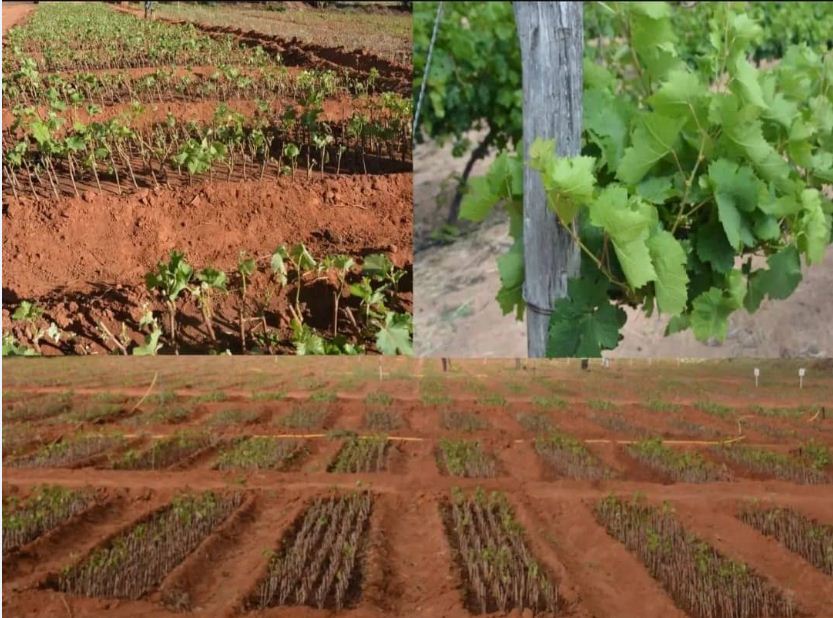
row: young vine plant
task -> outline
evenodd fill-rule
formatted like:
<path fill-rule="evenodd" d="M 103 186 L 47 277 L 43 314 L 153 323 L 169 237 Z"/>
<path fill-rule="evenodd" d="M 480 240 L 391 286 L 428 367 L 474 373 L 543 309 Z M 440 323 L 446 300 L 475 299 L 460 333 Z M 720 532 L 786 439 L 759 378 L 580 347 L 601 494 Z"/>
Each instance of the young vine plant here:
<path fill-rule="evenodd" d="M 802 267 L 822 262 L 831 236 L 833 165 L 833 52 L 822 56 L 807 47 L 790 47 L 778 64 L 762 70 L 746 58 L 763 31 L 747 14 L 721 3 L 709 21 L 709 38 L 695 70 L 680 58 L 668 3 L 605 3 L 624 38 L 623 45 L 584 63 L 583 146 L 580 156 L 557 157 L 553 140 L 535 140 L 524 163 L 540 175 L 549 207 L 582 252 L 580 275 L 568 281 L 568 295 L 553 302 L 547 353 L 551 356 L 593 357 L 618 346 L 626 319 L 624 305 L 671 316 L 665 335 L 689 329 L 699 341 L 726 340 L 729 316 L 740 309 L 755 313 L 764 299 L 786 299 L 802 281 Z M 503 152 L 484 177 L 472 180 L 460 214 L 471 220 L 480 221 L 500 202 L 508 208 L 513 246 L 498 262 L 502 287 L 496 297 L 503 311 L 522 319 L 524 268 L 522 217 L 524 160 L 520 154 Z"/>

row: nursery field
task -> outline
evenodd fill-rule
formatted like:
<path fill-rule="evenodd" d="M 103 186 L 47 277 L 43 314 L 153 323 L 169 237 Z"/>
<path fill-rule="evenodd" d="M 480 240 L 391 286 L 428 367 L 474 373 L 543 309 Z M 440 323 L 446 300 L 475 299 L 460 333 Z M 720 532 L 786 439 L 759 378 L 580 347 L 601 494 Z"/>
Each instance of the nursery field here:
<path fill-rule="evenodd" d="M 4 354 L 74 354 L 269 353 L 409 353 L 411 345 L 412 191 L 410 65 L 362 49 L 348 50 L 260 33 L 158 19 L 146 20 L 130 9 L 102 3 L 41 3 L 3 36 L 3 186 Z"/>
<path fill-rule="evenodd" d="M 593 363 L 584 371 L 578 361 L 454 361 L 447 373 L 435 359 L 142 358 L 93 357 L 84 359 L 6 359 L 3 398 L 3 609 L 12 615 L 166 616 L 185 611 L 204 615 L 345 616 L 460 616 L 485 613 L 595 617 L 828 616 L 833 587 L 833 368 L 828 361 L 633 362 Z"/>

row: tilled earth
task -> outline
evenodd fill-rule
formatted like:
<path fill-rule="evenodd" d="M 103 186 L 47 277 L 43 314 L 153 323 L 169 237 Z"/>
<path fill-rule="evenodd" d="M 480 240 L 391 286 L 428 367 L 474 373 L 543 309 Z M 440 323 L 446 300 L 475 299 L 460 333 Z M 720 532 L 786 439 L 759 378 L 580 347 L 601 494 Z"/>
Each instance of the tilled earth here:
<path fill-rule="evenodd" d="M 314 497 L 367 490 L 374 496 L 369 528 L 359 561 L 360 589 L 342 614 L 354 616 L 466 616 L 469 612 L 454 547 L 445 534 L 440 507 L 457 489 L 503 491 L 520 524 L 527 546 L 557 586 L 561 616 L 686 616 L 637 558 L 607 534 L 592 515 L 593 504 L 611 493 L 629 498 L 639 493 L 651 504 L 669 503 L 686 529 L 734 560 L 742 561 L 794 601 L 801 616 L 827 617 L 833 585 L 830 577 L 736 518 L 739 507 L 752 499 L 789 507 L 821 522 L 833 524 L 833 484 L 798 485 L 728 465 L 732 480 L 698 484 L 674 483 L 627 455 L 627 442 L 649 435 L 661 436 L 675 449 L 696 451 L 718 464 L 712 446 L 728 439 L 784 453 L 809 438 L 833 447 L 833 419 L 829 417 L 833 375 L 825 362 L 808 365 L 804 389 L 797 389 L 795 367 L 786 363 L 761 364 L 765 379 L 757 390 L 750 383 L 751 367 L 741 363 L 622 363 L 606 370 L 594 364 L 588 373 L 569 363 L 530 363 L 455 361 L 451 373 L 439 373 L 439 362 L 424 360 L 325 359 L 321 364 L 260 358 L 138 359 L 129 366 L 113 358 L 71 363 L 60 359 L 8 362 L 4 374 L 4 492 L 24 495 L 43 483 L 100 490 L 101 505 L 4 558 L 3 608 L 12 615 L 172 616 L 170 589 L 195 613 L 214 616 L 243 614 L 245 603 L 266 571 L 271 553 Z M 101 599 L 61 594 L 43 584 L 113 534 L 123 530 L 185 489 L 245 493 L 246 499 L 227 525 L 207 538 L 150 593 L 137 600 Z M 208 429 L 218 444 L 167 470 L 130 471 L 111 468 L 126 446 L 79 463 L 75 468 L 14 468 L 14 460 L 73 433 L 118 431 L 134 449 L 183 429 Z M 534 435 L 519 422 L 527 414 L 543 415 L 558 429 L 582 439 L 593 454 L 618 474 L 617 480 L 577 481 L 556 472 L 535 453 Z M 213 467 L 227 440 L 257 435 L 303 440 L 306 454 L 284 471 L 217 470 Z M 437 463 L 437 447 L 446 438 L 476 440 L 497 459 L 498 476 L 481 479 L 451 477 Z M 384 472 L 348 474 L 326 472 L 346 438 L 386 432 L 390 443 Z M 332 610 L 290 606 L 263 610 L 262 616 L 332 615 Z M 443 424 L 449 410 L 480 419 L 479 429 L 447 429 Z M 288 427 L 285 419 L 300 409 L 325 411 L 311 427 Z M 366 426 L 369 411 L 386 412 L 394 421 L 385 432 Z M 174 408 L 185 410 L 174 422 L 159 419 Z M 108 404 L 105 413 L 90 423 L 90 412 Z"/>

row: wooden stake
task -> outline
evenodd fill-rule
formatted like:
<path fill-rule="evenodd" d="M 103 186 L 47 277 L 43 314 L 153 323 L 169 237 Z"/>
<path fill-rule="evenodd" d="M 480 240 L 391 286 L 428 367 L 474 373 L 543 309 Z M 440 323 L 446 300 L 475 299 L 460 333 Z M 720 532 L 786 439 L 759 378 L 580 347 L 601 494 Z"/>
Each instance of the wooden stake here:
<path fill-rule="evenodd" d="M 579 155 L 581 146 L 582 109 L 583 11 L 580 2 L 514 2 L 514 10 L 521 49 L 523 94 L 523 151 L 525 155 L 535 138 L 556 138 L 556 151 L 561 156 Z M 553 301 L 567 295 L 567 280 L 578 274 L 580 263 L 579 250 L 568 231 L 562 228 L 549 208 L 538 172 L 524 166 L 523 225 L 525 273 L 523 295 L 528 307 L 527 318 L 528 353 L 530 357 L 545 357 L 550 316 Z"/>

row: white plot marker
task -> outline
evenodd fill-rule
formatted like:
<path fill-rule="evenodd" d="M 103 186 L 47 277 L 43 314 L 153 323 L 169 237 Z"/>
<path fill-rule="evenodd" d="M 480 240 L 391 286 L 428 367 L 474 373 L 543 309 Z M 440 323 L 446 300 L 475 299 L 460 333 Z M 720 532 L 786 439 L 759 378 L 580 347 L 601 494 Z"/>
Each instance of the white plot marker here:
<path fill-rule="evenodd" d="M 758 387 L 759 383 L 760 369 L 758 368 L 754 368 L 754 372 L 753 370 L 755 380 L 755 384 L 756 388 Z"/>
<path fill-rule="evenodd" d="M 805 368 L 799 368 L 798 372 L 800 388 L 803 388 L 803 379 L 805 375 L 806 371 Z"/>

